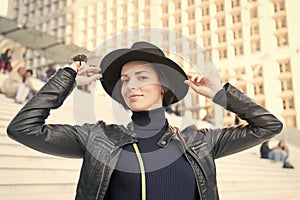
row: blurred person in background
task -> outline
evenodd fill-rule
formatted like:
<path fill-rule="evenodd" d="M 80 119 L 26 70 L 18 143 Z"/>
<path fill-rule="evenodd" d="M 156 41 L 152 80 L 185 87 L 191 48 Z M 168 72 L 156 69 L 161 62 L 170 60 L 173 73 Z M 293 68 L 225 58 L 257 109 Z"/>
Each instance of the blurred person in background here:
<path fill-rule="evenodd" d="M 45 70 L 45 66 L 41 66 L 37 68 L 36 71 L 36 78 L 44 82 L 46 82 L 48 80 L 46 71 Z"/>
<path fill-rule="evenodd" d="M 289 155 L 289 151 L 287 146 L 285 142 L 282 140 L 280 140 L 277 145 L 278 146 L 273 147 L 268 154 L 268 158 L 275 161 L 285 162 L 287 159 Z"/>
<path fill-rule="evenodd" d="M 269 141 L 271 140 L 268 140 L 266 141 L 261 144 L 260 151 L 261 158 L 265 159 L 269 159 L 268 154 L 269 156 L 269 153 L 271 150 L 269 146 Z"/>
<path fill-rule="evenodd" d="M 53 64 L 49 64 L 48 67 L 47 71 L 46 72 L 46 78 L 47 80 L 51 78 L 51 76 L 53 76 L 56 72 L 55 66 Z"/>
<path fill-rule="evenodd" d="M 12 50 L 10 49 L 6 49 L 6 50 L 2 55 L 1 53 L 0 60 L 0 73 L 4 73 L 3 74 L 11 72 L 12 70 L 11 62 L 10 61 L 12 57 Z"/>
<path fill-rule="evenodd" d="M 23 82 L 19 87 L 17 91 L 15 99 L 15 103 L 19 103 L 20 104 L 24 103 L 26 99 L 30 99 L 36 92 L 33 85 L 32 80 L 33 71 L 29 69 L 27 69 L 24 75 Z"/>
<path fill-rule="evenodd" d="M 20 67 L 16 72 L 12 72 L 8 77 L 8 78 L 5 79 L 1 88 L 1 93 L 2 93 L 7 97 L 11 98 L 15 98 L 17 91 L 19 87 L 23 82 L 24 76 L 26 71 L 25 67 Z"/>

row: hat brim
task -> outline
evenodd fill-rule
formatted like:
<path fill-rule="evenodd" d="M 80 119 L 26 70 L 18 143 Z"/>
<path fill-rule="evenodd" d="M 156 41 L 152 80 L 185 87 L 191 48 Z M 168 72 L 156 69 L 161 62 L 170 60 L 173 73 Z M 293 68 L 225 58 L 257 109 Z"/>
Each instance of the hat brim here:
<path fill-rule="evenodd" d="M 121 70 L 123 65 L 129 62 L 141 60 L 146 61 L 150 63 L 154 63 L 160 65 L 154 70 L 164 73 L 167 80 L 169 84 L 163 86 L 168 88 L 169 92 L 173 92 L 171 93 L 172 99 L 169 103 L 170 104 L 176 103 L 185 97 L 188 91 L 188 86 L 183 81 L 188 79 L 187 76 L 180 66 L 169 58 L 151 53 L 140 50 L 124 49 L 119 49 L 111 52 L 104 57 L 100 64 L 102 75 L 101 83 L 105 91 L 115 100 L 120 103 L 122 103 L 123 99 L 120 94 L 116 96 L 116 93 L 120 93 L 120 91 L 115 92 L 117 84 L 120 80 Z M 168 106 L 167 104 L 162 106 Z"/>

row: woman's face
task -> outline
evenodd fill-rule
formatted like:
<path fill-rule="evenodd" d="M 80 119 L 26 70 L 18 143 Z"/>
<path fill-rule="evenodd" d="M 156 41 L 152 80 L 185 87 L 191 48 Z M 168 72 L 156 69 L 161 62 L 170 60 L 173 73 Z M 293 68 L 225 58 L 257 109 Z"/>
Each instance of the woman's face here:
<path fill-rule="evenodd" d="M 121 91 L 122 96 L 127 106 L 133 111 L 142 111 L 149 110 L 157 108 L 162 107 L 163 89 L 159 80 L 157 74 L 149 62 L 143 61 L 133 61 L 123 65 L 121 72 L 121 80 L 122 84 Z"/>

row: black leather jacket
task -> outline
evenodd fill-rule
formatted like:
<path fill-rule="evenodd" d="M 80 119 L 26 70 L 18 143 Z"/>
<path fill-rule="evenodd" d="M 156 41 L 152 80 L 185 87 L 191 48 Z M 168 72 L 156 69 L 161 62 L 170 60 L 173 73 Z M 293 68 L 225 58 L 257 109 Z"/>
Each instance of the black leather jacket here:
<path fill-rule="evenodd" d="M 83 158 L 83 162 L 80 175 L 80 179 L 77 188 L 76 200 L 83 200 L 97 199 L 98 200 L 107 199 L 106 192 L 110 182 L 110 178 L 119 157 L 121 149 L 125 144 L 129 144 L 136 141 L 135 136 L 127 129 L 123 126 L 114 124 L 108 125 L 101 121 L 95 124 L 85 124 L 81 126 L 61 125 L 49 125 L 45 124 L 45 120 L 48 116 L 51 109 L 58 108 L 70 93 L 75 85 L 74 77 L 66 71 L 61 69 L 48 81 L 45 85 L 21 110 L 10 123 L 7 129 L 8 135 L 12 138 L 27 146 L 44 153 L 67 157 L 76 157 Z M 219 199 L 217 188 L 216 172 L 214 159 L 229 155 L 257 145 L 281 132 L 282 128 L 282 123 L 265 109 L 255 103 L 241 92 L 230 84 L 225 84 L 223 94 L 219 92 L 213 100 L 226 107 L 225 108 L 237 114 L 242 119 L 247 120 L 248 125 L 218 129 L 198 129 L 192 125 L 181 131 L 170 126 L 168 131 L 164 134 L 158 144 L 161 147 L 168 145 L 171 140 L 175 141 L 179 145 L 194 171 L 199 193 L 202 200 L 208 200 Z"/>

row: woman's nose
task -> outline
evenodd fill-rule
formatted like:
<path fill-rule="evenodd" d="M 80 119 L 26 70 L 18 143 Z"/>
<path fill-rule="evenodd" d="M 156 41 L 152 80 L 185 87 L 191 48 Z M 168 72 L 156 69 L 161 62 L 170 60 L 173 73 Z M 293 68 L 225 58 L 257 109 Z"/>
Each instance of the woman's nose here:
<path fill-rule="evenodd" d="M 138 88 L 138 84 L 136 80 L 132 79 L 130 79 L 128 83 L 128 88 L 130 89 L 134 89 Z"/>

